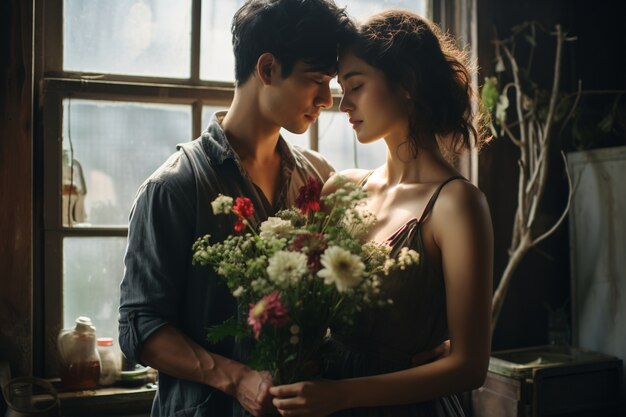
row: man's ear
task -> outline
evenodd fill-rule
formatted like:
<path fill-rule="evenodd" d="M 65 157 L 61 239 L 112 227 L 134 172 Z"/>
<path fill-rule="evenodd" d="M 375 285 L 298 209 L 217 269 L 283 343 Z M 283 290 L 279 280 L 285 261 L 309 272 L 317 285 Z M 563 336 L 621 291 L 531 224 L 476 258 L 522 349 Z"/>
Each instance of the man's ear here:
<path fill-rule="evenodd" d="M 260 79 L 264 85 L 268 85 L 272 83 L 272 76 L 276 71 L 280 70 L 280 65 L 272 53 L 264 53 L 259 56 L 256 66 L 256 71 Z"/>

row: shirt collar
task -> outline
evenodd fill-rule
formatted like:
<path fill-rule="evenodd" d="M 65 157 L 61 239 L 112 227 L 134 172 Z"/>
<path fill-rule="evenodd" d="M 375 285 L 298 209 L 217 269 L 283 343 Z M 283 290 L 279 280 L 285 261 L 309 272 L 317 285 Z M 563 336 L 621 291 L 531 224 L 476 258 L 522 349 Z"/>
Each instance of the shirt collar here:
<path fill-rule="evenodd" d="M 223 119 L 227 112 L 225 111 L 218 111 L 213 114 L 206 130 L 202 133 L 201 138 L 204 149 L 212 164 L 219 165 L 223 164 L 226 160 L 231 159 L 241 168 L 240 159 L 232 147 L 221 125 Z M 283 172 L 292 172 L 296 165 L 296 160 L 291 149 L 291 145 L 287 143 L 280 134 L 277 145 L 281 157 L 281 164 Z"/>

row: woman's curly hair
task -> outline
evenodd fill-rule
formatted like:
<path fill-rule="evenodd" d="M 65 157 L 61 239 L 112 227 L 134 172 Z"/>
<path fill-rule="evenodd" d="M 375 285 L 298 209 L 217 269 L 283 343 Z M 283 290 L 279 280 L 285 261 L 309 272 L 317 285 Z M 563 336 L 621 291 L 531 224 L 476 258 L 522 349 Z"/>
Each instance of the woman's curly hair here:
<path fill-rule="evenodd" d="M 479 148 L 487 141 L 489 115 L 484 109 L 480 99 L 472 85 L 472 77 L 477 68 L 469 61 L 467 52 L 457 47 L 452 37 L 443 33 L 439 27 L 430 21 L 411 12 L 403 10 L 389 9 L 372 16 L 358 26 L 355 31 L 341 46 L 340 53 L 351 52 L 384 73 L 391 89 L 403 89 L 408 95 L 411 106 L 410 111 L 409 144 L 414 154 L 430 138 L 436 138 L 447 153 L 458 154 L 462 149 Z"/>

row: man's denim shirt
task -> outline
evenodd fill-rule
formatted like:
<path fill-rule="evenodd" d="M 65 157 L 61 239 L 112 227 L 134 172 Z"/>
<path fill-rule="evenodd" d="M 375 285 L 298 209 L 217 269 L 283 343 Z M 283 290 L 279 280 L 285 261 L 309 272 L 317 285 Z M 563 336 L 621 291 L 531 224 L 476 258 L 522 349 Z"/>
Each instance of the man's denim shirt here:
<path fill-rule="evenodd" d="M 224 320 L 234 314 L 236 304 L 223 282 L 210 267 L 192 266 L 192 245 L 197 238 L 209 234 L 213 242 L 224 239 L 231 233 L 234 219 L 224 216 L 216 217 L 212 212 L 210 203 L 219 193 L 233 197 L 245 196 L 251 199 L 255 208 L 255 222 L 261 222 L 278 210 L 293 205 L 299 189 L 311 175 L 324 182 L 332 172 L 332 167 L 317 153 L 288 145 L 281 137 L 278 144 L 282 159 L 280 183 L 273 206 L 246 173 L 220 126 L 221 119 L 225 113 L 216 113 L 200 138 L 178 146 L 176 152 L 141 185 L 130 214 L 124 276 L 121 285 L 119 340 L 121 348 L 128 359 L 139 363 L 142 344 L 157 330 L 168 323 L 175 326 L 209 351 L 233 358 L 232 341 L 211 345 L 206 340 L 207 328 Z M 209 386 L 175 378 L 160 372 L 158 392 L 153 407 L 152 416 L 231 416 L 232 398 Z"/>

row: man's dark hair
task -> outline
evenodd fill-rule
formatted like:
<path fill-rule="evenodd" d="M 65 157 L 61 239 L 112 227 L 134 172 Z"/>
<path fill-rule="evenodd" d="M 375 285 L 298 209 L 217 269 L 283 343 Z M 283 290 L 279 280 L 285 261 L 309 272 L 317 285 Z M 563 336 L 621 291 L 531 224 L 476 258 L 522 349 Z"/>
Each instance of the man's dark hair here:
<path fill-rule="evenodd" d="M 354 27 L 343 9 L 338 8 L 332 0 L 249 0 L 237 11 L 233 19 L 231 28 L 233 48 L 235 57 L 235 78 L 238 85 L 244 83 L 253 72 L 260 55 L 267 52 L 272 53 L 282 66 L 282 77 L 286 78 L 290 75 L 296 62 L 301 60 L 310 66 L 313 71 L 335 72 L 337 61 L 337 45 L 347 31 Z"/>

